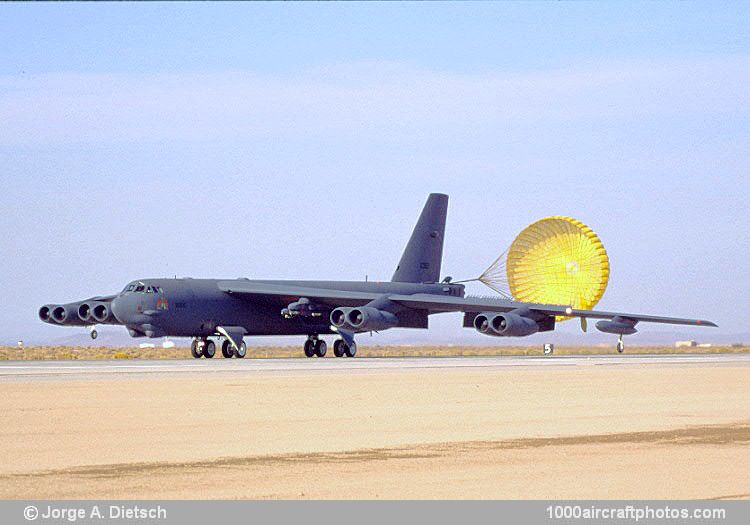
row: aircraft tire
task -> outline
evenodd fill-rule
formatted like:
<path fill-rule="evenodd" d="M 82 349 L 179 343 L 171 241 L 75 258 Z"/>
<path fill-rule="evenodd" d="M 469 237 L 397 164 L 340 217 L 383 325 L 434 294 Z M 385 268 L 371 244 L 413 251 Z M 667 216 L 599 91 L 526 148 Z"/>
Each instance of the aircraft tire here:
<path fill-rule="evenodd" d="M 203 356 L 203 352 L 201 348 L 199 348 L 199 340 L 195 339 L 194 339 L 191 344 L 191 353 L 193 357 L 197 359 Z"/>
<path fill-rule="evenodd" d="M 325 341 L 321 339 L 320 339 L 315 342 L 314 347 L 314 351 L 316 356 L 320 357 L 324 357 L 326 355 L 327 351 L 327 345 Z"/>
<path fill-rule="evenodd" d="M 216 346 L 214 342 L 212 341 L 207 341 L 204 346 L 203 351 L 203 353 L 204 357 L 209 358 L 209 359 L 214 357 L 216 352 Z"/>
<path fill-rule="evenodd" d="M 225 339 L 222 343 L 221 348 L 222 356 L 225 358 L 232 358 L 234 354 L 234 350 L 230 341 Z"/>
<path fill-rule="evenodd" d="M 243 358 L 246 356 L 247 352 L 247 346 L 245 342 L 241 342 L 239 346 L 239 349 L 234 351 L 234 356 L 237 358 Z"/>
<path fill-rule="evenodd" d="M 342 349 L 343 344 L 343 340 L 337 339 L 334 343 L 333 348 L 334 356 L 337 357 L 343 357 L 344 353 Z"/>
<path fill-rule="evenodd" d="M 305 342 L 304 347 L 304 352 L 306 357 L 311 358 L 315 355 L 314 346 L 314 341 L 310 339 L 309 339 Z"/>
<path fill-rule="evenodd" d="M 353 357 L 356 355 L 357 349 L 356 344 L 351 345 L 351 346 L 344 344 L 343 347 L 345 356 L 348 357 Z"/>

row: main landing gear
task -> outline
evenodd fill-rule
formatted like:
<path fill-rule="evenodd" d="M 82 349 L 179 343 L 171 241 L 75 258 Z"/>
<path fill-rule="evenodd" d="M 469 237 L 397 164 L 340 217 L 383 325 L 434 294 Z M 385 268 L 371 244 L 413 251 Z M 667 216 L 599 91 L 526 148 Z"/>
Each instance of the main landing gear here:
<path fill-rule="evenodd" d="M 191 344 L 191 353 L 193 357 L 197 359 L 203 357 L 211 359 L 216 355 L 217 345 L 214 341 L 204 338 L 194 338 Z M 221 352 L 224 358 L 230 358 L 234 357 L 243 358 L 247 355 L 247 347 L 244 341 L 235 349 L 228 339 L 222 338 L 220 341 Z"/>
<path fill-rule="evenodd" d="M 327 345 L 325 341 L 317 337 L 317 335 L 310 335 L 304 345 L 304 352 L 306 357 L 310 358 L 315 356 L 320 357 L 324 357 L 327 352 Z"/>
<path fill-rule="evenodd" d="M 318 357 L 324 357 L 327 352 L 327 343 L 321 339 L 319 339 L 317 335 L 310 335 L 304 345 L 304 353 L 307 358 Z M 356 343 L 349 345 L 342 339 L 337 339 L 333 345 L 333 352 L 336 357 L 355 357 L 357 350 Z"/>
<path fill-rule="evenodd" d="M 319 339 L 317 335 L 310 335 L 304 345 L 304 353 L 307 358 L 318 357 L 324 357 L 327 352 L 327 343 L 321 339 Z M 349 345 L 342 339 L 337 339 L 333 345 L 333 352 L 336 357 L 355 357 L 357 350 L 356 343 Z"/>
<path fill-rule="evenodd" d="M 232 358 L 230 357 L 245 358 L 247 351 L 247 347 L 244 341 L 239 344 L 236 349 L 228 339 L 224 339 L 221 345 L 221 351 L 224 358 Z"/>
<path fill-rule="evenodd" d="M 349 345 L 342 339 L 337 339 L 334 343 L 334 355 L 337 357 L 353 357 L 356 355 L 357 349 L 356 343 Z"/>

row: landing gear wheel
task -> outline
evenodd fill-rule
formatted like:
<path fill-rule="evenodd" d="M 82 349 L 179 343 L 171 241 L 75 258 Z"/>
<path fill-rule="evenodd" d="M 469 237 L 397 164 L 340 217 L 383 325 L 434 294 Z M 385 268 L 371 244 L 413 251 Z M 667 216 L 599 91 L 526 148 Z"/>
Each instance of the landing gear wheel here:
<path fill-rule="evenodd" d="M 321 339 L 318 340 L 314 342 L 314 351 L 315 355 L 319 357 L 323 357 L 326 355 L 327 349 L 327 345 L 325 341 Z"/>
<path fill-rule="evenodd" d="M 221 347 L 221 351 L 224 358 L 229 358 L 233 357 L 234 353 L 234 350 L 230 341 L 225 339 L 222 343 Z"/>
<path fill-rule="evenodd" d="M 340 339 L 338 339 L 334 342 L 333 346 L 333 350 L 335 357 L 343 357 L 344 353 L 343 349 L 344 341 Z"/>
<path fill-rule="evenodd" d="M 203 353 L 203 349 L 201 345 L 202 341 L 195 339 L 194 339 L 191 344 L 191 353 L 193 357 L 197 359 L 202 357 Z"/>
<path fill-rule="evenodd" d="M 314 346 L 315 342 L 311 339 L 309 339 L 305 342 L 304 347 L 304 352 L 306 357 L 310 358 L 314 356 L 315 354 Z"/>
<path fill-rule="evenodd" d="M 618 353 L 623 353 L 624 351 L 624 343 L 621 338 L 620 340 L 619 338 L 617 345 L 617 349 Z"/>
<path fill-rule="evenodd" d="M 239 358 L 243 358 L 246 356 L 247 352 L 247 346 L 245 342 L 242 342 L 234 352 L 235 357 Z"/>
<path fill-rule="evenodd" d="M 216 346 L 214 342 L 212 341 L 207 341 L 204 346 L 203 351 L 203 353 L 204 357 L 208 358 L 212 358 L 215 356 L 216 350 Z"/>
<path fill-rule="evenodd" d="M 98 333 L 97 330 L 93 329 L 90 331 L 90 335 L 91 339 L 95 339 L 98 337 Z"/>
<path fill-rule="evenodd" d="M 353 357 L 356 355 L 357 349 L 356 343 L 351 344 L 353 345 L 348 345 L 344 343 L 343 347 L 344 353 L 347 357 Z"/>

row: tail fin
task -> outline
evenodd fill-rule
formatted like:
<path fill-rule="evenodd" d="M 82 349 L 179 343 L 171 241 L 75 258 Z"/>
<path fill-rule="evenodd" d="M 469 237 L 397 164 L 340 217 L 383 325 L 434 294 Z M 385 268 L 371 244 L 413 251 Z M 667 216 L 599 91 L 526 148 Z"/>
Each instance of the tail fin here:
<path fill-rule="evenodd" d="M 437 282 L 440 277 L 441 264 L 448 200 L 448 195 L 434 193 L 429 196 L 393 276 L 391 282 L 408 282 L 412 283 Z"/>

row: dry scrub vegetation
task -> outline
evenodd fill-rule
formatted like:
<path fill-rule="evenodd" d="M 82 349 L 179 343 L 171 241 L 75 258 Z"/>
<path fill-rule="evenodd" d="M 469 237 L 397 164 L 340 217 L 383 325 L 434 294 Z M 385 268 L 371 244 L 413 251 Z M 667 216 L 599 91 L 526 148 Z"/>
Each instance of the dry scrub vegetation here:
<path fill-rule="evenodd" d="M 135 359 L 191 359 L 190 349 L 185 347 L 169 348 L 74 347 L 64 346 L 15 347 L 8 346 L 0 346 L 0 360 L 80 360 Z M 541 345 L 528 346 L 366 346 L 359 344 L 358 349 L 358 357 L 452 356 L 543 356 Z M 650 346 L 628 346 L 625 354 L 688 354 L 741 353 L 750 352 L 750 347 L 716 346 L 708 348 L 689 347 L 681 348 Z M 247 358 L 304 358 L 301 348 L 296 346 L 277 347 L 267 346 L 249 347 Z M 577 355 L 616 354 L 613 346 L 555 347 L 554 355 Z M 330 348 L 327 357 L 334 357 Z"/>

